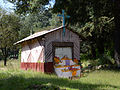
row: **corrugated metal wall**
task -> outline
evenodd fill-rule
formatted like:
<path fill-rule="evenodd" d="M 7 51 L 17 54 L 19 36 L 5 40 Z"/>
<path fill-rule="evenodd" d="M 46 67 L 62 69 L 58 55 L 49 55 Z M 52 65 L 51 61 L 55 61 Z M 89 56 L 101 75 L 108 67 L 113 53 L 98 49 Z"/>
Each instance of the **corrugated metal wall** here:
<path fill-rule="evenodd" d="M 74 51 L 74 58 L 78 59 L 79 61 L 80 59 L 80 40 L 79 36 L 74 33 L 71 31 L 66 29 L 66 31 L 65 36 L 62 36 L 63 30 L 64 29 L 59 29 L 61 30 L 55 31 L 50 33 L 45 36 L 45 58 L 46 62 L 53 62 L 52 58 L 53 59 L 52 43 L 53 42 L 73 42 L 74 44 L 74 49 L 73 47 Z"/>

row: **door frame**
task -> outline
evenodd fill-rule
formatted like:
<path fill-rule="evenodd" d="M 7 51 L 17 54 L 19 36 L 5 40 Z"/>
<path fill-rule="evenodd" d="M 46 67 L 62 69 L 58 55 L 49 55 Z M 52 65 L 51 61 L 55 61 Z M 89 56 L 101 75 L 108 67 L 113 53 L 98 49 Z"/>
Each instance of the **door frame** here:
<path fill-rule="evenodd" d="M 54 62 L 55 52 L 55 48 L 58 47 L 71 47 L 72 49 L 72 61 L 74 58 L 74 47 L 73 49 L 74 45 L 73 42 L 52 42 L 52 48 L 53 56 L 52 54 L 53 58 L 52 57 L 53 61 L 53 66 L 55 63 Z"/>

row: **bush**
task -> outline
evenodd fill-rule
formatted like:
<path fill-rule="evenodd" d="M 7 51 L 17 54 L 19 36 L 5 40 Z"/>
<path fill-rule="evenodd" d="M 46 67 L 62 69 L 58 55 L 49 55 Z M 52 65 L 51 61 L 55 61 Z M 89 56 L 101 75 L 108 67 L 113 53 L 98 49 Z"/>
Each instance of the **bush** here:
<path fill-rule="evenodd" d="M 21 49 L 19 49 L 18 59 L 20 62 L 21 58 Z"/>
<path fill-rule="evenodd" d="M 107 64 L 112 65 L 114 65 L 115 61 L 114 60 L 111 56 L 103 55 L 98 59 L 98 64 L 101 65 Z"/>

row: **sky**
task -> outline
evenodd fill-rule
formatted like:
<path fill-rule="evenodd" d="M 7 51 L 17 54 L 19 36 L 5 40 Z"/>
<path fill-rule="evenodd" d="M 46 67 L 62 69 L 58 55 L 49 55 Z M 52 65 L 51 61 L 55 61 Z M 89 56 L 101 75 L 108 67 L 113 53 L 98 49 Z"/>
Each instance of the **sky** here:
<path fill-rule="evenodd" d="M 14 7 L 14 5 L 10 3 L 6 0 L 0 0 L 0 7 L 1 7 L 8 11 L 14 11 L 12 10 Z"/>
<path fill-rule="evenodd" d="M 52 8 L 55 3 L 55 0 L 52 0 L 48 2 L 51 4 Z M 48 6 L 49 6 L 49 5 L 48 4 Z"/>
<path fill-rule="evenodd" d="M 7 2 L 7 0 L 0 0 L 0 7 L 1 7 L 10 12 L 13 11 L 14 5 L 11 3 Z M 55 2 L 55 0 L 51 0 L 49 3 L 51 4 L 52 8 Z M 50 5 L 46 5 L 46 7 L 49 7 Z"/>

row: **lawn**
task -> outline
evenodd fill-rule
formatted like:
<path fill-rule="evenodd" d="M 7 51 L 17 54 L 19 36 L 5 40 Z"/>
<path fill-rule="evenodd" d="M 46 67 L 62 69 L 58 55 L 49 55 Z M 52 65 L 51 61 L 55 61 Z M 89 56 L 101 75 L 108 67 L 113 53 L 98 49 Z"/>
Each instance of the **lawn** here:
<path fill-rule="evenodd" d="M 72 80 L 64 78 L 59 78 L 55 75 L 54 74 L 48 75 L 50 74 L 44 74 L 40 72 L 30 71 L 31 70 L 27 71 L 20 70 L 20 62 L 17 60 L 10 60 L 6 63 L 8 64 L 5 68 L 3 65 L 3 61 L 0 61 L 0 90 L 37 90 L 39 89 L 34 89 L 36 88 L 40 86 L 40 87 L 44 86 L 44 88 L 39 90 L 53 90 L 54 86 L 56 90 L 62 89 L 71 90 L 104 90 L 102 89 L 111 90 L 120 90 L 120 73 L 119 71 L 107 70 L 97 70 L 89 73 L 85 73 L 84 76 L 79 79 L 75 80 Z M 60 88 L 57 88 L 55 87 L 59 87 Z"/>

